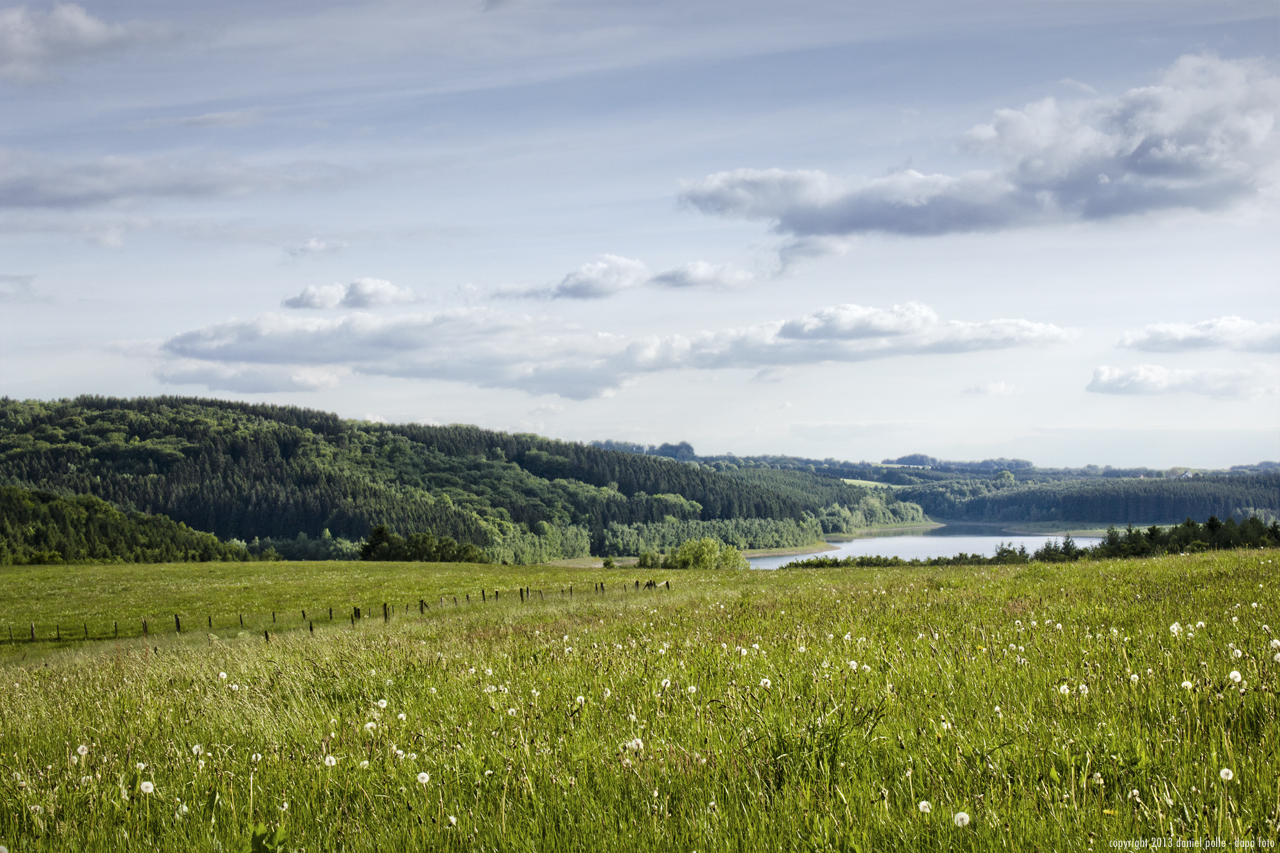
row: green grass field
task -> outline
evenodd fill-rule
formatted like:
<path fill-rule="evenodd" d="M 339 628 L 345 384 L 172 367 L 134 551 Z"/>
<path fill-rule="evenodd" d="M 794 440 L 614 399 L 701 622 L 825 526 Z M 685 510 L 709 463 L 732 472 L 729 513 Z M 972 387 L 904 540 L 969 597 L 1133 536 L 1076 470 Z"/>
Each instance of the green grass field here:
<path fill-rule="evenodd" d="M 1159 838 L 1270 842 L 1280 831 L 1277 605 L 1275 550 L 1083 564 L 967 568 L 713 573 L 350 563 L 31 567 L 0 568 L 0 626 L 37 624 L 38 640 L 0 638 L 0 844 L 10 850 L 883 850 L 1110 849 L 1111 842 Z M 136 635 L 144 617 L 154 626 L 146 639 L 71 641 L 67 625 L 102 636 L 113 620 Z M 672 581 L 672 590 L 634 589 L 636 580 Z M 353 605 L 374 617 L 350 624 Z M 521 585 L 544 592 L 521 602 Z M 398 606 L 384 623 L 382 602 Z M 174 612 L 187 630 L 173 634 Z"/>

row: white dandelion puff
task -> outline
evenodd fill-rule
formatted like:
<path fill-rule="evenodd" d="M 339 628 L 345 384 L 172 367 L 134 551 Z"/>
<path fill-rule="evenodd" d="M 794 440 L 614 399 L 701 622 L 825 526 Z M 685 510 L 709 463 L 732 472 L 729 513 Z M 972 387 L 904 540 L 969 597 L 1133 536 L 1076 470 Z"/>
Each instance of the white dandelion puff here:
<path fill-rule="evenodd" d="M 1229 782 L 1233 780 L 1234 774 L 1232 770 L 1228 768 L 1222 768 L 1219 773 L 1220 778 L 1224 781 Z"/>
<path fill-rule="evenodd" d="M 325 757 L 324 762 L 325 766 L 330 767 L 336 766 L 337 760 L 335 756 L 329 755 Z"/>
<path fill-rule="evenodd" d="M 203 749 L 201 745 L 197 744 L 192 746 L 191 751 L 193 755 L 198 757 L 203 754 Z"/>
<path fill-rule="evenodd" d="M 918 808 L 919 812 L 923 814 L 929 814 L 932 808 L 930 802 L 926 800 L 919 801 Z"/>
<path fill-rule="evenodd" d="M 387 699 L 379 699 L 376 704 L 379 709 L 385 709 L 388 705 Z"/>
<path fill-rule="evenodd" d="M 430 777 L 428 773 L 424 772 L 420 772 L 416 777 L 419 784 L 426 785 L 429 781 Z"/>
<path fill-rule="evenodd" d="M 766 678 L 761 678 L 760 685 L 762 688 L 769 689 L 771 688 L 771 683 L 770 679 Z"/>
<path fill-rule="evenodd" d="M 1193 683 L 1188 680 L 1184 680 L 1181 685 L 1185 689 L 1190 691 L 1193 687 Z"/>
<path fill-rule="evenodd" d="M 154 791 L 154 784 L 149 781 L 143 781 L 140 786 L 141 792 L 145 794 L 152 794 Z"/>
<path fill-rule="evenodd" d="M 220 680 L 226 680 L 228 676 L 226 672 L 219 672 L 218 676 Z"/>
<path fill-rule="evenodd" d="M 970 817 L 966 812 L 957 812 L 954 818 L 954 822 L 956 826 L 962 828 L 970 824 Z"/>
<path fill-rule="evenodd" d="M 1068 685 L 1064 684 L 1058 688 L 1058 691 L 1061 695 L 1066 696 L 1070 694 L 1070 689 Z"/>
<path fill-rule="evenodd" d="M 697 690 L 696 686 L 690 685 L 688 688 L 688 693 L 692 695 L 692 694 L 696 694 Z"/>
<path fill-rule="evenodd" d="M 457 824 L 457 818 L 453 815 L 449 815 L 447 819 L 450 827 L 455 827 Z"/>
<path fill-rule="evenodd" d="M 82 744 L 77 747 L 77 752 L 80 757 L 87 756 L 89 749 L 87 745 Z"/>
<path fill-rule="evenodd" d="M 1234 670 L 1229 673 L 1229 677 L 1232 682 L 1239 684 L 1242 680 L 1242 676 L 1239 671 Z"/>

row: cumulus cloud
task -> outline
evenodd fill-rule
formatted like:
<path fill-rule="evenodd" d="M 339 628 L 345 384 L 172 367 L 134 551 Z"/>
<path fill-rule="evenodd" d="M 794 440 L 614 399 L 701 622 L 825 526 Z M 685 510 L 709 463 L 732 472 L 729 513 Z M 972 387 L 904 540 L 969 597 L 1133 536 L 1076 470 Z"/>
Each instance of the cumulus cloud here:
<path fill-rule="evenodd" d="M 307 392 L 326 390 L 337 386 L 352 371 L 344 367 L 293 367 L 230 365 L 199 363 L 186 363 L 166 367 L 157 372 L 157 378 L 168 384 L 187 385 L 201 385 L 212 391 L 226 391 L 242 393 Z"/>
<path fill-rule="evenodd" d="M 820 310 L 805 317 L 690 335 L 672 335 L 637 338 L 586 332 L 551 319 L 469 308 L 436 313 L 386 317 L 362 313 L 325 319 L 272 315 L 211 325 L 174 337 L 163 344 L 162 351 L 173 359 L 221 364 L 234 375 L 253 375 L 254 365 L 345 367 L 356 373 L 449 380 L 581 399 L 608 394 L 643 375 L 670 370 L 748 369 L 767 372 L 814 364 L 1046 345 L 1067 339 L 1069 333 L 1055 326 L 1015 318 L 979 322 L 943 321 L 928 307 L 913 303 L 881 310 L 848 304 Z"/>
<path fill-rule="evenodd" d="M 204 198 L 241 196 L 262 191 L 300 189 L 337 184 L 348 176 L 343 170 L 327 164 L 302 162 L 273 165 L 252 165 L 223 156 L 188 160 L 160 157 L 146 158 L 110 156 L 82 162 L 65 163 L 30 154 L 0 151 L 0 208 L 71 209 L 135 202 L 157 198 Z"/>
<path fill-rule="evenodd" d="M 686 203 L 708 214 L 770 222 L 775 231 L 794 238 L 791 251 L 804 252 L 809 240 L 879 232 L 917 236 L 1004 229 L 1048 222 L 1097 220 L 1174 208 L 1215 209 L 1254 195 L 1272 180 L 1277 157 L 1277 115 L 1280 111 L 1280 81 L 1255 62 L 1223 60 L 1212 56 L 1183 56 L 1166 71 L 1157 85 L 1133 89 L 1119 96 L 1063 101 L 1050 97 L 1020 109 L 998 109 L 991 122 L 974 127 L 961 138 L 962 147 L 998 161 L 996 168 L 954 175 L 922 173 L 911 168 L 879 178 L 841 178 L 818 171 L 746 168 L 716 173 L 685 187 L 680 198 Z"/>
<path fill-rule="evenodd" d="M 499 292 L 499 296 L 512 298 L 563 299 L 600 299 L 609 297 L 645 282 L 651 273 L 642 261 L 606 253 L 600 260 L 582 265 L 579 269 L 568 274 L 555 286 L 544 288 L 522 289 L 508 289 Z"/>
<path fill-rule="evenodd" d="M 1125 333 L 1120 342 L 1121 347 L 1153 352 L 1173 352 L 1210 349 L 1223 349 L 1262 352 L 1280 352 L 1280 322 L 1257 322 L 1234 316 L 1226 316 L 1193 324 L 1179 323 L 1151 324 L 1140 330 Z"/>
<path fill-rule="evenodd" d="M 1023 394 L 1023 388 L 1010 383 L 991 381 L 973 385 L 964 389 L 963 393 L 967 395 L 986 396 L 1015 396 Z"/>
<path fill-rule="evenodd" d="M 24 6 L 0 9 L 0 77 L 25 81 L 41 80 L 50 77 L 54 66 L 92 55 L 150 42 L 165 37 L 165 29 L 147 24 L 112 24 L 98 19 L 77 4 L 57 4 L 48 12 L 33 11 Z"/>
<path fill-rule="evenodd" d="M 751 282 L 754 278 L 751 273 L 729 264 L 714 264 L 703 261 L 696 261 L 661 272 L 649 279 L 649 283 L 658 286 L 679 289 L 693 288 L 730 289 L 741 287 Z"/>
<path fill-rule="evenodd" d="M 1172 369 L 1157 365 L 1145 364 L 1130 368 L 1102 366 L 1095 369 L 1093 377 L 1086 389 L 1091 392 L 1124 395 L 1148 395 L 1185 393 L 1223 398 L 1260 396 L 1280 390 L 1276 371 L 1263 365 L 1257 365 L 1250 369 Z"/>
<path fill-rule="evenodd" d="M 283 307 L 301 309 L 365 308 L 383 305 L 412 303 L 420 301 L 411 289 L 395 286 L 388 281 L 365 277 L 345 285 L 338 283 L 323 286 L 309 285 L 298 295 L 281 301 Z"/>

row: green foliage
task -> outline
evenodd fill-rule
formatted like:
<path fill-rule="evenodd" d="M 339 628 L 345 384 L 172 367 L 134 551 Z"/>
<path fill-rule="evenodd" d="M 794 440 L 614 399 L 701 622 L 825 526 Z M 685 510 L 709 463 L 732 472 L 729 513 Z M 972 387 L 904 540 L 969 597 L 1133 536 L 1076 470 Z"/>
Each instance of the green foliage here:
<path fill-rule="evenodd" d="M 210 534 L 196 531 L 165 517 L 122 512 L 102 500 L 86 495 L 64 498 L 49 493 L 10 487 L 0 487 L 0 565 L 49 564 L 95 562 L 130 562 L 149 563 L 195 561 L 199 562 L 255 559 L 241 543 L 223 543 Z"/>
<path fill-rule="evenodd" d="M 749 569 L 749 563 L 733 545 L 723 545 L 717 540 L 709 537 L 695 540 L 691 539 L 681 544 L 677 550 L 662 561 L 662 568 L 705 570 L 728 569 Z"/>
<path fill-rule="evenodd" d="M 367 539 L 360 547 L 361 560 L 408 562 L 443 562 L 484 563 L 488 561 L 483 551 L 471 544 L 460 544 L 445 536 L 438 540 L 429 532 L 412 534 L 406 539 L 395 534 L 385 525 L 379 525 L 373 529 Z"/>
<path fill-rule="evenodd" d="M 52 403 L 0 399 L 0 482 L 66 494 L 91 494 L 125 509 L 165 515 L 220 537 L 271 543 L 280 554 L 315 554 L 326 529 L 338 540 L 363 540 L 378 523 L 403 531 L 426 532 L 480 548 L 494 561 L 527 562 L 582 556 L 599 546 L 608 525 L 751 518 L 801 521 L 805 512 L 791 497 L 699 467 L 656 456 L 640 456 L 522 434 L 510 435 L 464 426 L 383 425 L 344 421 L 330 414 L 296 408 L 171 397 L 132 399 L 82 397 Z M 350 549 L 333 542 L 327 548 L 347 556 Z"/>
<path fill-rule="evenodd" d="M 628 525 L 612 524 L 605 530 L 599 553 L 612 556 L 627 556 L 651 552 L 671 552 L 687 541 L 708 538 L 744 550 L 795 547 L 810 545 L 821 540 L 822 529 L 816 518 L 806 517 L 802 520 L 741 519 L 706 521 L 683 521 L 669 520 L 661 523 Z"/>

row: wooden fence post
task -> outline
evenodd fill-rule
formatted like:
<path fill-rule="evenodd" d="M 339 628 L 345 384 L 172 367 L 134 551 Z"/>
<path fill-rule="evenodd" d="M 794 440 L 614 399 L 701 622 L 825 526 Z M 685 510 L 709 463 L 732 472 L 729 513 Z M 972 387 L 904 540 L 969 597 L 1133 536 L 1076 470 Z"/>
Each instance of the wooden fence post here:
<path fill-rule="evenodd" d="M 31 641 L 35 641 L 36 638 L 35 633 L 35 628 L 34 623 L 31 623 L 30 630 Z"/>
<path fill-rule="evenodd" d="M 390 621 L 389 620 L 388 605 L 384 601 L 383 608 L 384 622 Z"/>
<path fill-rule="evenodd" d="M 113 629 L 115 638 L 118 639 L 119 632 L 118 629 L 118 621 L 113 621 Z"/>
<path fill-rule="evenodd" d="M 179 615 L 175 613 L 174 617 L 175 623 L 175 632 L 179 634 L 181 633 L 181 625 Z"/>
<path fill-rule="evenodd" d="M 144 637 L 148 636 L 148 632 L 147 623 L 146 619 L 142 619 L 142 624 Z"/>
<path fill-rule="evenodd" d="M 269 631 L 264 629 L 264 642 L 265 642 L 269 643 Z"/>
<path fill-rule="evenodd" d="M 243 628 L 244 626 L 243 613 L 239 614 L 239 619 L 240 627 Z"/>
<path fill-rule="evenodd" d="M 309 622 L 309 631 L 313 636 L 314 632 L 314 624 Z"/>
<path fill-rule="evenodd" d="M 208 617 L 208 627 L 211 631 L 212 629 L 212 618 L 210 614 Z"/>

